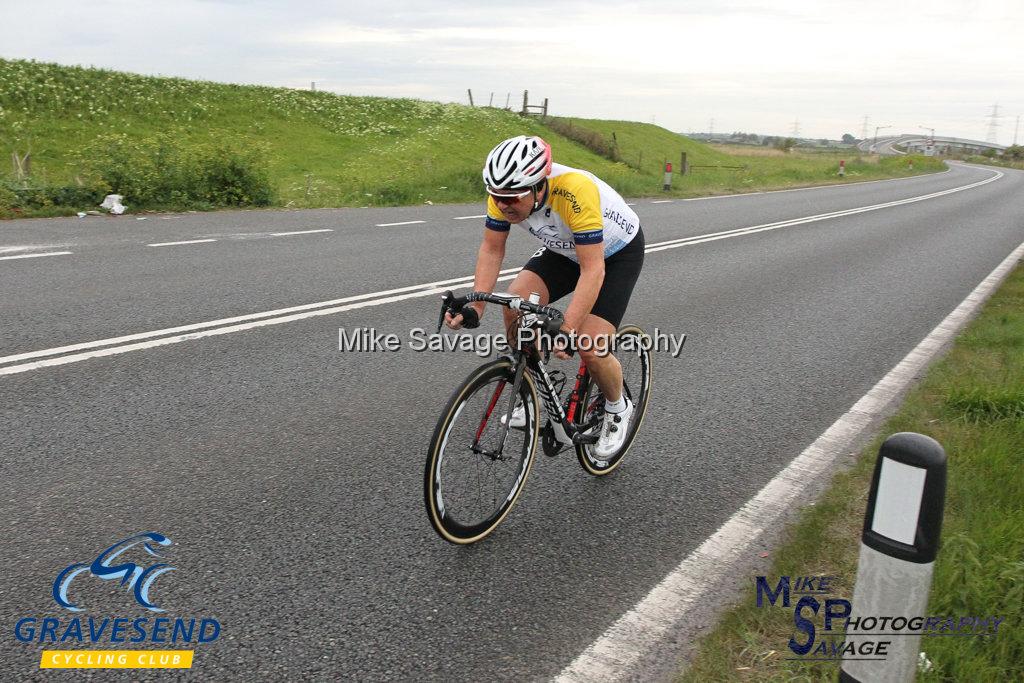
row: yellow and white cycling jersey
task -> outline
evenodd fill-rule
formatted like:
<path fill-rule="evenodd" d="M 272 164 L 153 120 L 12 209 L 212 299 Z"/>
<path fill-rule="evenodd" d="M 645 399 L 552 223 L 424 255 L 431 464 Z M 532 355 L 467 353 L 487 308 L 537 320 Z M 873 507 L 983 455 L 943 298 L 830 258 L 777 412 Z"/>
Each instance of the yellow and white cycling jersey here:
<path fill-rule="evenodd" d="M 559 164 L 552 164 L 552 170 L 548 178 L 548 195 L 543 206 L 519 224 L 540 240 L 547 248 L 578 263 L 575 245 L 603 243 L 605 259 L 623 249 L 633 238 L 639 229 L 639 218 L 616 191 L 591 173 Z M 492 198 L 488 196 L 486 228 L 499 231 L 509 231 L 510 225 Z"/>

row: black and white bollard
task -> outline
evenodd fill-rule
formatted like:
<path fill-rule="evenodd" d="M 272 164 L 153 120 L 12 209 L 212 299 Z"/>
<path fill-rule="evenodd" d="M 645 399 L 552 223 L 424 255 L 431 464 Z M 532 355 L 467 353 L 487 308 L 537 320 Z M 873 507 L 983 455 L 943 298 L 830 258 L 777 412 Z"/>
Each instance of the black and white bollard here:
<path fill-rule="evenodd" d="M 888 641 L 884 657 L 865 657 L 855 654 L 844 657 L 839 678 L 840 683 L 910 683 L 915 679 L 918 662 L 921 634 L 907 627 L 914 618 L 925 616 L 936 554 L 938 550 L 943 516 L 946 481 L 946 454 L 941 445 L 932 438 L 916 433 L 905 432 L 892 435 L 881 446 L 870 487 L 850 616 L 847 622 L 846 643 L 856 643 L 858 652 L 862 643 Z M 901 629 L 903 635 L 885 636 Z"/>

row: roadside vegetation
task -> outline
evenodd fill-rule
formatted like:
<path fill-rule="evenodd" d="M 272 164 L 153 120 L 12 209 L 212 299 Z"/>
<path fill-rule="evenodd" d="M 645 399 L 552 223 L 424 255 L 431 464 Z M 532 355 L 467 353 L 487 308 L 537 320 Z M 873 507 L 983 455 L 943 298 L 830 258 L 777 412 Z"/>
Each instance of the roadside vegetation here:
<path fill-rule="evenodd" d="M 627 196 L 661 195 L 665 160 L 676 165 L 670 197 L 736 192 L 842 181 L 837 175 L 838 158 L 805 158 L 798 150 L 783 158 L 735 156 L 647 123 L 569 119 L 540 120 L 500 109 L 399 99 L 346 96 L 323 92 L 183 80 L 18 60 L 0 61 L 0 217 L 64 215 L 95 207 L 106 193 L 122 194 L 129 210 L 198 209 L 239 206 L 310 207 L 362 206 L 475 201 L 483 199 L 479 168 L 486 153 L 498 140 L 517 134 L 537 134 L 549 139 L 560 162 L 592 170 Z M 846 181 L 908 174 L 908 168 L 848 159 Z M 679 174 L 679 154 L 685 151 L 694 169 L 687 177 Z M 937 170 L 939 162 L 915 163 L 915 173 Z"/>
<path fill-rule="evenodd" d="M 882 158 L 875 155 L 862 155 L 855 150 L 806 150 L 783 143 L 772 147 L 733 145 L 705 145 L 652 124 L 572 118 L 550 120 L 548 125 L 597 151 L 613 150 L 614 158 L 637 170 L 641 177 L 654 179 L 654 183 L 645 185 L 646 191 L 631 193 L 635 195 L 661 194 L 686 197 L 756 191 L 907 176 L 944 170 L 943 162 L 937 158 L 920 156 Z M 673 164 L 672 190 L 667 193 L 661 192 L 666 161 Z M 680 175 L 682 152 L 687 154 L 688 175 Z M 839 177 L 839 161 L 845 161 L 845 177 Z"/>
<path fill-rule="evenodd" d="M 834 575 L 843 597 L 852 597 L 866 497 L 877 452 L 883 438 L 895 432 L 912 431 L 932 436 L 943 445 L 949 457 L 945 516 L 927 615 L 997 616 L 1005 619 L 995 638 L 923 638 L 921 646 L 931 670 L 917 674 L 920 681 L 1024 681 L 1024 505 L 1024 323 L 1024 266 L 1019 266 L 956 341 L 949 354 L 930 369 L 924 381 L 911 392 L 900 411 L 888 421 L 875 443 L 864 451 L 852 469 L 836 476 L 829 490 L 790 527 L 765 576 Z M 679 678 L 680 683 L 719 681 L 837 681 L 838 663 L 789 661 L 788 639 L 795 636 L 793 610 L 756 608 L 753 578 L 741 601 L 701 643 L 690 667 Z"/>
<path fill-rule="evenodd" d="M 980 155 L 972 155 L 963 157 L 963 160 L 972 163 L 984 164 L 1017 169 L 1024 170 L 1024 145 L 1012 145 L 1004 150 L 1003 155 L 997 155 L 995 150 L 986 150 L 986 152 Z"/>

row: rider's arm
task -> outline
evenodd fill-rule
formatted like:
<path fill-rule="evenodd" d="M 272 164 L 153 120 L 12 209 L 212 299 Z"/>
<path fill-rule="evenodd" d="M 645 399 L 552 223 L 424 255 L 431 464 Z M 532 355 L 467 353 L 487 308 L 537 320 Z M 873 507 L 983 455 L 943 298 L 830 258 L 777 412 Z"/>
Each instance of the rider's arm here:
<path fill-rule="evenodd" d="M 492 292 L 498 277 L 505 253 L 506 242 L 509 235 L 508 231 L 502 231 L 490 229 L 486 229 L 478 254 L 474 279 L 474 291 Z M 485 302 L 474 302 L 473 306 L 477 308 L 478 313 L 483 314 Z"/>
<path fill-rule="evenodd" d="M 591 310 L 598 297 L 605 275 L 605 264 L 603 248 L 603 241 L 595 244 L 576 244 L 576 252 L 580 266 L 580 275 L 572 301 L 565 313 L 565 325 L 572 330 L 578 330 L 582 325 L 584 320 Z"/>

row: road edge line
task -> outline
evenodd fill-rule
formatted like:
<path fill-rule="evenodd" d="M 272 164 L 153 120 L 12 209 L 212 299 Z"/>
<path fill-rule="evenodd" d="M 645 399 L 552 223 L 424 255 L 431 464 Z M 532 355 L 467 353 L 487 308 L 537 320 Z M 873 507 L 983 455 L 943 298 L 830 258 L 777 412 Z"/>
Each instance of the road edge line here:
<path fill-rule="evenodd" d="M 854 448 L 891 413 L 910 387 L 922 376 L 923 370 L 948 348 L 954 338 L 976 314 L 1024 255 L 1022 242 L 939 324 L 870 390 L 663 579 L 639 602 L 612 625 L 553 679 L 559 683 L 578 683 L 596 681 L 621 681 L 637 677 L 636 666 L 660 650 L 672 649 L 662 658 L 674 663 L 678 656 L 678 647 L 671 637 L 673 633 L 694 625 L 685 623 L 693 610 L 707 600 L 716 583 L 711 577 L 723 577 L 761 539 L 765 532 L 788 513 L 791 504 L 820 485 L 843 454 Z"/>

